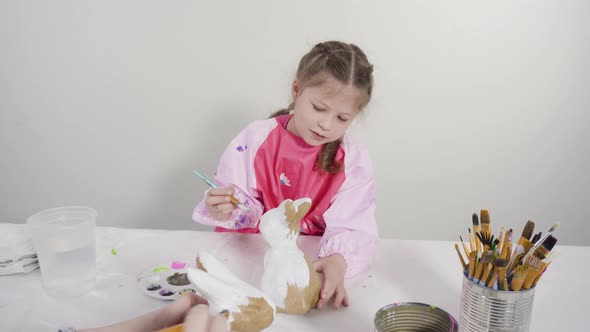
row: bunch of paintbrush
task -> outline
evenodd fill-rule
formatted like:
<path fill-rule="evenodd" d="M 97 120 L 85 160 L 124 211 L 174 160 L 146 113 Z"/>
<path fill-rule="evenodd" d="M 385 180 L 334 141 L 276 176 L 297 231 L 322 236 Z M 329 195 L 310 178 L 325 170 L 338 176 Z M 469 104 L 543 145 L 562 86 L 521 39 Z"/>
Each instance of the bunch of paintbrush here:
<path fill-rule="evenodd" d="M 553 250 L 557 240 L 552 234 L 559 226 L 559 222 L 555 224 L 544 235 L 540 232 L 533 236 L 535 223 L 529 220 L 524 226 L 521 236 L 514 245 L 512 241 L 513 229 L 506 230 L 502 227 L 499 236 L 495 239 L 491 229 L 489 210 L 481 210 L 479 217 L 475 212 L 472 217 L 474 233 L 469 227 L 469 250 L 460 234 L 461 246 L 467 259 L 465 260 L 458 244 L 454 244 L 464 272 L 471 280 L 485 287 L 508 291 L 517 291 L 523 289 L 528 289 L 535 286 L 554 258 L 557 256 Z"/>

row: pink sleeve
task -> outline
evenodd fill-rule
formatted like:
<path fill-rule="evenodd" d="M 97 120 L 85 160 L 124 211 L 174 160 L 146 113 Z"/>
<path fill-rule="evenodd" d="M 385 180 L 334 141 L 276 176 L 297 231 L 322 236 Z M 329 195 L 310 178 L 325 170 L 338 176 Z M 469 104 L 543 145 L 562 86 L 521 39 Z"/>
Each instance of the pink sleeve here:
<path fill-rule="evenodd" d="M 326 257 L 336 253 L 340 254 L 345 258 L 347 265 L 345 277 L 349 278 L 368 268 L 375 256 L 378 239 L 378 229 L 375 217 L 375 184 L 372 165 L 367 152 L 362 146 L 352 144 L 346 138 L 343 143 L 345 150 L 345 180 L 332 200 L 330 207 L 324 214 L 324 219 L 326 223 L 326 229 L 320 243 L 319 257 Z"/>
<path fill-rule="evenodd" d="M 220 221 L 213 218 L 206 208 L 205 199 L 207 191 L 203 194 L 203 198 L 193 210 L 193 220 L 199 223 L 233 229 L 250 228 L 256 227 L 264 209 L 258 199 L 260 195 L 257 191 L 256 179 L 253 165 L 257 150 L 273 128 L 277 125 L 273 119 L 257 121 L 249 125 L 232 140 L 222 156 L 213 180 L 222 187 L 233 185 L 235 192 L 234 196 L 241 202 L 248 206 L 249 212 L 236 208 L 228 220 Z"/>

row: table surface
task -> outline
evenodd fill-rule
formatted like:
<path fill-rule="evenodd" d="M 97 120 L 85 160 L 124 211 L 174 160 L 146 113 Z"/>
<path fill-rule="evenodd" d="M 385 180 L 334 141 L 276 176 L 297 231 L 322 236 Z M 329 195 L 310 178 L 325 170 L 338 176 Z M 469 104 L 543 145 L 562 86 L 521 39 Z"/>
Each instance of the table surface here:
<path fill-rule="evenodd" d="M 97 286 L 93 291 L 81 297 L 66 299 L 54 299 L 45 294 L 41 285 L 39 269 L 27 274 L 0 276 L 0 331 L 56 331 L 57 327 L 72 326 L 80 328 L 100 326 L 130 318 L 164 306 L 167 302 L 147 296 L 140 292 L 136 284 L 137 276 L 157 265 L 174 261 L 192 261 L 200 251 L 207 251 L 219 258 L 233 271 L 245 281 L 258 285 L 262 270 L 265 243 L 261 235 L 205 232 L 110 228 L 98 227 L 97 232 Z M 419 302 L 434 305 L 448 312 L 459 320 L 462 273 L 452 241 L 434 241 L 380 239 L 377 256 L 370 270 L 345 281 L 351 304 L 347 309 L 313 310 L 305 316 L 278 314 L 268 331 L 373 331 L 373 317 L 378 309 L 390 303 L 407 302 Z M 585 331 L 586 300 L 590 294 L 582 287 L 586 271 L 590 271 L 584 264 L 590 261 L 590 246 L 557 246 L 560 256 L 552 264 L 536 288 L 531 327 L 531 331 Z M 298 243 L 308 256 L 316 257 L 320 237 L 301 236 Z M 117 254 L 110 252 L 114 248 Z"/>

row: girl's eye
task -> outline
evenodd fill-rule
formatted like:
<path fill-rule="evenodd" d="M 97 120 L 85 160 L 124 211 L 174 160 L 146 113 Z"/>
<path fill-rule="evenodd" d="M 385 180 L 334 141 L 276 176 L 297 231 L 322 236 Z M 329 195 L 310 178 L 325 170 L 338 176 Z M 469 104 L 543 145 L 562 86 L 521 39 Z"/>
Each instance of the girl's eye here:
<path fill-rule="evenodd" d="M 315 110 L 319 112 L 321 112 L 325 110 L 319 107 L 314 104 L 312 104 L 312 105 L 314 109 Z"/>
<path fill-rule="evenodd" d="M 342 121 L 343 122 L 345 122 L 349 120 L 346 118 L 340 117 L 339 115 L 338 119 Z"/>

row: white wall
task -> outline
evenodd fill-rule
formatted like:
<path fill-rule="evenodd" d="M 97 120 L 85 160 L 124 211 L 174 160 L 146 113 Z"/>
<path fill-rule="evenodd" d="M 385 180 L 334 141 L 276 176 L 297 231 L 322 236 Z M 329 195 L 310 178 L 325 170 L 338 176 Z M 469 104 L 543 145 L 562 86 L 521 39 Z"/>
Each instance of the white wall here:
<path fill-rule="evenodd" d="M 352 130 L 367 144 L 374 160 L 378 182 L 378 217 L 383 237 L 456 240 L 471 224 L 471 214 L 482 208 L 490 209 L 493 226 L 515 227 L 518 234 L 527 219 L 535 220 L 544 232 L 555 221 L 563 222 L 558 237 L 563 244 L 590 245 L 590 227 L 585 224 L 590 213 L 590 132 L 590 43 L 590 2 L 585 0 L 537 1 L 138 1 L 0 1 L 0 222 L 22 222 L 37 210 L 68 204 L 90 205 L 99 211 L 99 225 L 143 228 L 206 229 L 191 222 L 192 208 L 207 187 L 190 172 L 195 167 L 211 173 L 228 141 L 246 124 L 288 104 L 290 82 L 299 58 L 318 41 L 330 39 L 353 41 L 364 49 L 375 66 L 376 90 L 367 113 Z"/>

